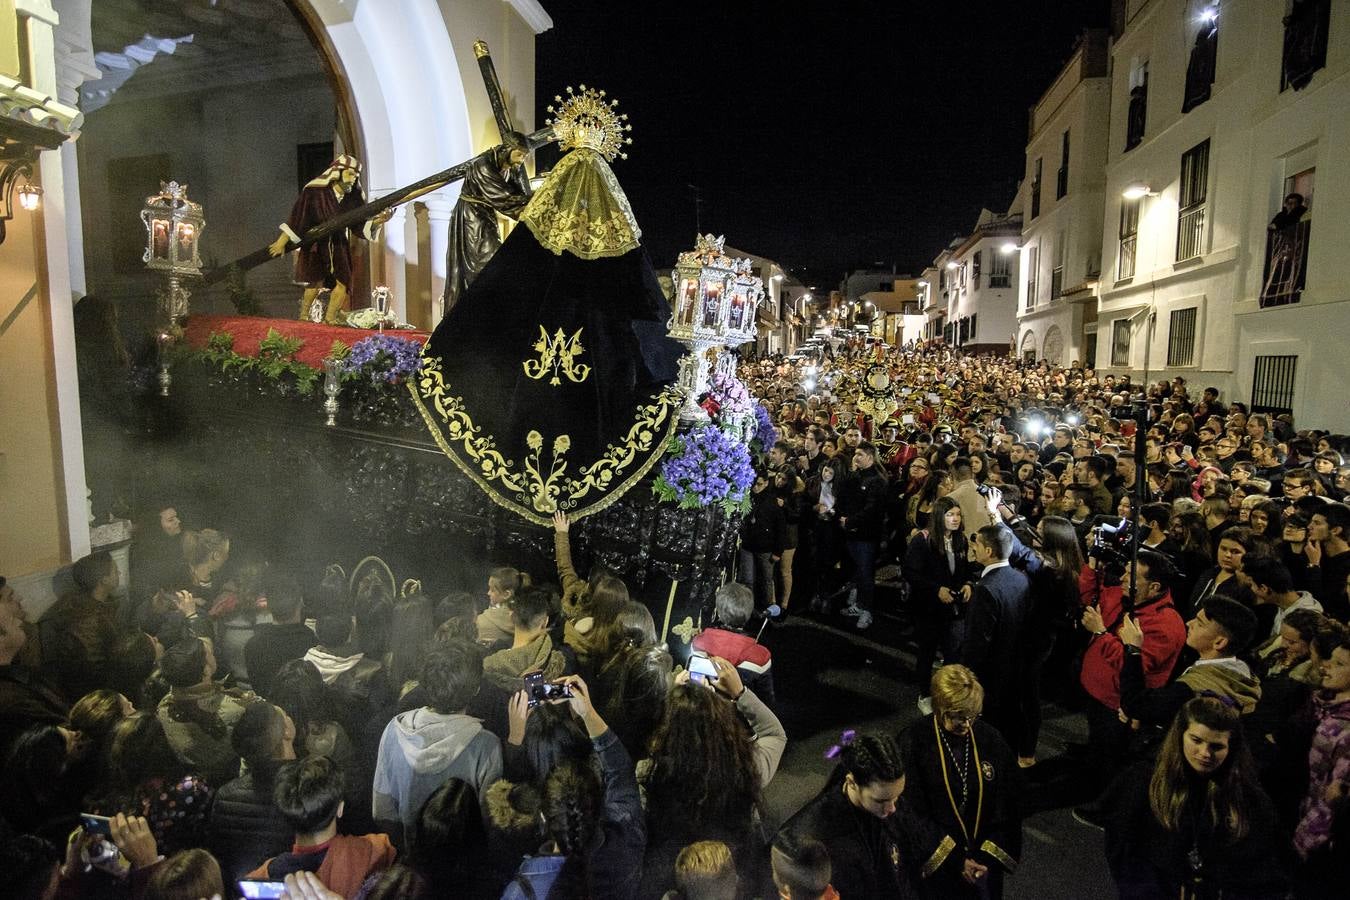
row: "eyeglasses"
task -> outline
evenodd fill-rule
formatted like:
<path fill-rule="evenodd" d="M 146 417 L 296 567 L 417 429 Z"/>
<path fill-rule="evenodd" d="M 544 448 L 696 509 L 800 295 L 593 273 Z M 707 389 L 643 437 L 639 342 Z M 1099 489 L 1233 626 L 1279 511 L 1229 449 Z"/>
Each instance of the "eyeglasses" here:
<path fill-rule="evenodd" d="M 942 721 L 953 724 L 964 724 L 968 725 L 981 718 L 981 714 L 965 714 L 957 712 L 945 711 L 941 715 Z"/>

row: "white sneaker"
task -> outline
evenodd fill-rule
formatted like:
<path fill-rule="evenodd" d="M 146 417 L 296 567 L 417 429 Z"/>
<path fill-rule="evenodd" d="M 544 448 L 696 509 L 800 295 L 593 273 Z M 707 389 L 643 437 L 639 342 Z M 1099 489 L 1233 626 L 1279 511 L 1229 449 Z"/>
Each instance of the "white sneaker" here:
<path fill-rule="evenodd" d="M 870 627 L 873 621 L 871 613 L 865 610 L 859 610 L 858 617 L 855 627 L 859 630 L 864 630 Z"/>
<path fill-rule="evenodd" d="M 919 697 L 917 701 L 917 707 L 920 713 L 925 716 L 931 715 L 933 711 L 931 697 Z"/>

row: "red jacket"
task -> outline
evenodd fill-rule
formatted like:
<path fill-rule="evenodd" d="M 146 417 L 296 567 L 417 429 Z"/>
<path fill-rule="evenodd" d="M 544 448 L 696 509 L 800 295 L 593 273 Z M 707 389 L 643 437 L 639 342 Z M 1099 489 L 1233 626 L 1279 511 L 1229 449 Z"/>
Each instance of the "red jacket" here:
<path fill-rule="evenodd" d="M 1124 658 L 1123 644 L 1117 636 L 1122 614 L 1122 587 L 1102 588 L 1100 595 L 1100 612 L 1108 633 L 1093 638 L 1084 655 L 1080 677 L 1081 684 L 1090 695 L 1112 711 L 1120 709 L 1120 675 Z M 1167 683 L 1186 640 L 1186 626 L 1173 604 L 1169 590 L 1155 601 L 1136 608 L 1133 614 L 1143 631 L 1142 658 L 1145 682 L 1148 688 L 1162 687 Z M 1093 598 L 1096 572 L 1085 565 L 1079 576 L 1080 597 L 1084 606 L 1090 605 Z"/>
<path fill-rule="evenodd" d="M 695 636 L 692 643 L 693 648 L 709 655 L 724 658 L 734 666 L 757 674 L 767 671 L 771 664 L 771 655 L 767 648 L 757 643 L 752 636 L 714 628 L 710 628 Z"/>

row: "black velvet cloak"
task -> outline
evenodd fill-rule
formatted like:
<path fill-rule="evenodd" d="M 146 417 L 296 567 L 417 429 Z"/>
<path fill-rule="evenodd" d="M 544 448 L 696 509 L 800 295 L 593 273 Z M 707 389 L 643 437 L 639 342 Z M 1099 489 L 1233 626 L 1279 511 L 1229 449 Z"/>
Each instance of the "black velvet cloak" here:
<path fill-rule="evenodd" d="M 534 197 L 511 234 L 435 330 L 424 351 L 422 372 L 411 384 L 414 399 L 439 447 L 497 503 L 538 524 L 547 524 L 555 510 L 579 519 L 615 501 L 655 465 L 676 423 L 679 398 L 671 388 L 682 349 L 665 335 L 670 308 L 638 236 L 627 201 L 603 158 L 583 148 L 565 156 Z"/>

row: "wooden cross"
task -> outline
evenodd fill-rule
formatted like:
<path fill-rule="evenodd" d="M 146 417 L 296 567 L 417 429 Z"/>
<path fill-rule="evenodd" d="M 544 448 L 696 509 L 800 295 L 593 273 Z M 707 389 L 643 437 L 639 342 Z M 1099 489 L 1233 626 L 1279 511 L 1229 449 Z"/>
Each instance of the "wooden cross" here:
<path fill-rule="evenodd" d="M 298 250 L 322 240 L 349 227 L 363 223 L 380 213 L 464 178 L 474 161 L 475 157 L 328 220 L 308 230 L 299 243 L 287 243 L 286 252 Z M 480 40 L 475 42 L 474 49 L 501 139 L 514 129 L 501 90 L 487 44 Z M 266 246 L 228 264 L 206 272 L 202 278 L 207 286 L 225 279 L 234 267 L 246 271 L 277 257 L 272 256 Z M 526 136 L 527 152 L 532 152 L 555 139 L 552 127 L 545 127 Z M 528 196 L 530 186 L 522 164 L 512 175 Z"/>

